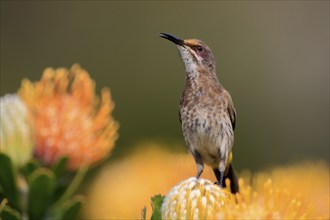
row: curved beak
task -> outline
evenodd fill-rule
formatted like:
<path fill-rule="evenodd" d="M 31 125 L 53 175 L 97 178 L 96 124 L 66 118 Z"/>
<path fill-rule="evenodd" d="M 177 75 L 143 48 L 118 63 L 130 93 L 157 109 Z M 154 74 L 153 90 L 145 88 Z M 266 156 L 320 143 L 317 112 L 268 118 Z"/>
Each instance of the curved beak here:
<path fill-rule="evenodd" d="M 177 37 L 166 33 L 160 33 L 160 37 L 161 37 L 173 42 L 174 43 L 180 46 L 184 46 L 184 44 L 185 46 L 184 41 Z"/>

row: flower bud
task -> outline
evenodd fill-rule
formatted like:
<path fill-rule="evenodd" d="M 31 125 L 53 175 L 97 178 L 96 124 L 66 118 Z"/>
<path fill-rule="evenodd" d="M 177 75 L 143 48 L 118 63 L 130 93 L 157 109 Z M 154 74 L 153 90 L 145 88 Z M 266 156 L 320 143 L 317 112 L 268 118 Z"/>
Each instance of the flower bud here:
<path fill-rule="evenodd" d="M 0 138 L 0 152 L 8 155 L 12 160 L 13 164 L 19 167 L 23 165 L 31 158 L 34 145 L 32 134 L 33 132 L 28 110 L 26 106 L 18 96 L 13 94 L 8 94 L 0 98 Z"/>

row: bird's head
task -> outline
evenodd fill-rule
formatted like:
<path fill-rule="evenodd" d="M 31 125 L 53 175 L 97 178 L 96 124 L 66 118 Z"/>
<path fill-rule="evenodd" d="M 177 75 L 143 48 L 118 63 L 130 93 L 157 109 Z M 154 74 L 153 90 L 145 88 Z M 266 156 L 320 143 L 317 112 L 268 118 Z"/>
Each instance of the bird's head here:
<path fill-rule="evenodd" d="M 201 68 L 207 71 L 211 71 L 211 72 L 215 73 L 215 60 L 213 54 L 211 50 L 205 43 L 200 40 L 196 39 L 189 39 L 183 40 L 172 35 L 164 33 L 161 33 L 160 36 L 176 44 L 180 52 L 181 56 L 182 59 L 186 69 L 186 72 L 189 73 L 197 71 Z"/>

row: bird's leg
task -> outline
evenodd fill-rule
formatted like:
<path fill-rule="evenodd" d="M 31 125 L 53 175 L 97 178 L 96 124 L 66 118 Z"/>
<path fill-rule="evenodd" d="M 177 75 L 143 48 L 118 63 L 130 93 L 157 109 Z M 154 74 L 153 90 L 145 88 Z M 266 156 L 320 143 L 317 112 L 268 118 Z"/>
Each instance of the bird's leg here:
<path fill-rule="evenodd" d="M 222 172 L 218 170 L 220 169 L 216 168 L 214 169 L 213 170 L 213 171 L 216 177 L 217 181 L 214 183 L 216 184 L 222 188 L 225 188 L 226 186 L 225 182 L 225 178 L 224 171 Z"/>
<path fill-rule="evenodd" d="M 226 187 L 225 180 L 225 174 L 226 164 L 226 160 L 222 160 L 221 162 L 220 160 L 219 166 L 220 167 L 216 168 L 213 170 L 217 179 L 217 180 L 216 184 L 220 186 L 221 188 L 225 188 Z"/>
<path fill-rule="evenodd" d="M 196 151 L 194 153 L 193 151 L 193 156 L 195 160 L 197 168 L 197 173 L 196 178 L 198 179 L 201 175 L 203 171 L 204 167 L 204 163 L 202 159 L 200 154 Z"/>
<path fill-rule="evenodd" d="M 214 184 L 215 184 L 221 187 L 221 188 L 225 188 L 226 187 L 224 173 L 223 171 L 223 177 L 221 177 L 221 173 L 218 168 L 214 168 L 213 171 L 215 175 L 217 180 Z"/>
<path fill-rule="evenodd" d="M 221 188 L 225 188 L 225 184 L 224 171 L 219 171 L 219 174 L 220 172 L 218 183 L 219 181 L 219 185 Z"/>

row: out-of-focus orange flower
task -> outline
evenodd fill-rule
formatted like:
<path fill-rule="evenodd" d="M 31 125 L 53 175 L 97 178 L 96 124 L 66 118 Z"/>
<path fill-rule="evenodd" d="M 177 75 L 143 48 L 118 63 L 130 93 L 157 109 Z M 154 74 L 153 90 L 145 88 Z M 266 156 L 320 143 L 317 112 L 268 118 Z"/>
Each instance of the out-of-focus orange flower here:
<path fill-rule="evenodd" d="M 166 145 L 151 143 L 145 143 L 135 147 L 137 150 L 120 161 L 115 161 L 104 168 L 92 184 L 88 191 L 87 197 L 89 198 L 89 203 L 85 207 L 85 218 L 90 219 L 139 219 L 141 216 L 141 209 L 147 205 L 147 218 L 150 219 L 151 211 L 150 198 L 158 193 L 166 195 L 173 186 L 185 179 L 196 175 L 196 169 L 194 159 L 189 155 L 185 153 L 171 153 L 165 150 Z M 214 177 L 211 169 L 205 169 L 202 176 L 210 179 Z M 178 148 L 185 149 L 184 146 L 178 146 Z"/>
<path fill-rule="evenodd" d="M 112 148 L 117 137 L 117 132 L 118 124 L 113 119 L 111 115 L 114 105 L 111 99 L 110 91 L 106 88 L 102 89 L 102 94 L 100 100 L 95 94 L 95 83 L 90 78 L 88 73 L 78 65 L 73 65 L 70 70 L 63 68 L 55 69 L 49 68 L 45 70 L 40 81 L 33 83 L 26 79 L 22 81 L 22 85 L 19 91 L 19 94 L 26 104 L 32 113 L 35 129 L 36 150 L 34 154 L 46 164 L 52 164 L 59 158 L 65 156 L 69 157 L 69 167 L 73 170 L 85 165 L 90 165 L 107 156 Z"/>
<path fill-rule="evenodd" d="M 195 176 L 196 170 L 195 163 L 191 155 L 180 153 L 171 153 L 165 150 L 166 146 L 161 144 L 149 143 L 137 147 L 137 151 L 122 161 L 115 161 L 104 168 L 88 190 L 89 202 L 84 211 L 85 218 L 92 219 L 116 219 L 120 218 L 131 219 L 140 219 L 141 209 L 145 204 L 147 207 L 147 219 L 151 216 L 150 198 L 156 194 L 168 195 L 171 188 L 190 177 Z M 317 163 L 307 163 L 277 168 L 263 173 L 259 172 L 253 175 L 247 171 L 240 172 L 240 195 L 236 196 L 231 195 L 229 202 L 215 215 L 220 219 L 260 219 L 265 218 L 269 219 L 288 218 L 294 219 L 299 218 L 329 218 L 329 166 L 321 162 Z M 212 170 L 206 167 L 201 177 L 215 182 Z M 184 149 L 183 145 L 177 147 Z"/>

